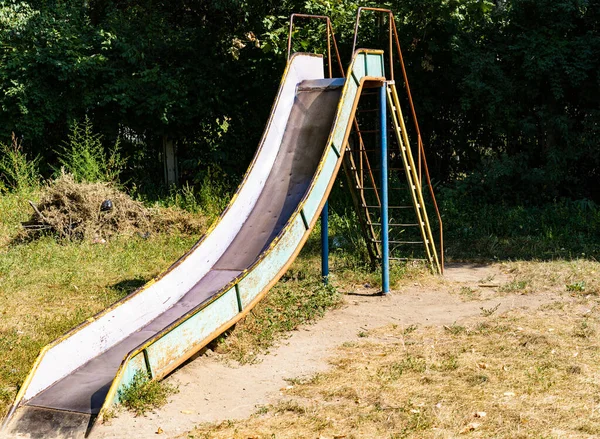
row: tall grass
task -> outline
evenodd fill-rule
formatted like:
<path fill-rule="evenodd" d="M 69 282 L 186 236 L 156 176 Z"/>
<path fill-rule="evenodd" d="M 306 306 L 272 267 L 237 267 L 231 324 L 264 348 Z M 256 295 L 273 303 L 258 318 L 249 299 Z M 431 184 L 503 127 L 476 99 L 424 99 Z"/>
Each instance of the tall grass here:
<path fill-rule="evenodd" d="M 74 121 L 71 127 L 67 142 L 57 151 L 60 167 L 56 172 L 66 172 L 74 176 L 77 181 L 85 181 L 90 183 L 99 182 L 118 182 L 120 175 L 126 164 L 126 159 L 121 156 L 120 151 L 119 138 L 115 143 L 112 148 L 106 151 L 103 144 L 103 137 L 99 134 L 95 133 L 90 119 L 86 116 L 83 122 Z"/>
<path fill-rule="evenodd" d="M 40 179 L 38 170 L 40 158 L 38 156 L 31 158 L 24 152 L 22 145 L 13 132 L 11 144 L 0 143 L 0 192 L 10 190 L 20 192 L 39 185 Z"/>

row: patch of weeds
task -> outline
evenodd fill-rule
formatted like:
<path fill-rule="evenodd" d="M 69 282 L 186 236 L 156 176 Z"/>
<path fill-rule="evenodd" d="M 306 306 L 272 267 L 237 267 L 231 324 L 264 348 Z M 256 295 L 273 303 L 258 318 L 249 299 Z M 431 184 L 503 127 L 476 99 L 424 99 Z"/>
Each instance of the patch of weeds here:
<path fill-rule="evenodd" d="M 488 382 L 490 378 L 486 375 L 482 374 L 476 374 L 467 377 L 466 380 L 470 385 L 476 386 L 484 384 Z"/>
<path fill-rule="evenodd" d="M 459 335 L 463 334 L 467 332 L 467 329 L 463 326 L 459 325 L 455 322 L 451 325 L 444 325 L 444 329 L 448 332 L 453 335 Z"/>
<path fill-rule="evenodd" d="M 369 333 L 366 331 L 359 331 L 357 335 L 361 338 L 365 338 L 369 336 Z"/>
<path fill-rule="evenodd" d="M 552 311 L 550 310 L 557 311 L 563 311 L 566 305 L 566 302 L 562 301 L 554 301 L 540 306 L 540 310 L 547 311 L 545 310 Z"/>
<path fill-rule="evenodd" d="M 255 414 L 258 415 L 263 415 L 268 413 L 269 411 L 269 407 L 262 405 L 260 406 L 258 406 L 256 411 Z"/>
<path fill-rule="evenodd" d="M 424 408 L 417 409 L 410 409 L 409 416 L 405 425 L 401 432 L 398 434 L 392 434 L 390 438 L 401 438 L 410 437 L 417 432 L 427 430 L 432 427 L 433 423 L 432 418 L 428 410 L 424 410 Z"/>
<path fill-rule="evenodd" d="M 566 290 L 570 292 L 584 292 L 586 288 L 586 282 L 584 281 L 579 281 L 574 283 L 568 284 L 566 286 Z"/>
<path fill-rule="evenodd" d="M 91 120 L 86 116 L 83 122 L 73 122 L 68 135 L 68 140 L 58 152 L 58 159 L 61 167 L 66 172 L 72 174 L 78 182 L 116 182 L 126 165 L 126 159 L 120 155 L 120 139 L 117 140 L 111 150 L 107 153 L 103 145 L 103 136 L 94 132 Z M 57 174 L 61 175 L 61 170 L 57 168 Z"/>
<path fill-rule="evenodd" d="M 418 329 L 418 325 L 414 324 L 407 326 L 403 331 L 403 335 L 408 335 L 414 332 Z"/>
<path fill-rule="evenodd" d="M 591 337 L 596 334 L 596 330 L 590 325 L 588 321 L 584 319 L 579 322 L 576 326 L 573 333 L 575 337 L 583 338 L 586 339 Z"/>
<path fill-rule="evenodd" d="M 472 330 L 472 335 L 485 335 L 490 334 L 493 332 L 493 328 L 491 324 L 487 322 L 479 322 L 475 327 L 473 332 Z"/>
<path fill-rule="evenodd" d="M 499 288 L 500 293 L 501 292 L 506 293 L 512 293 L 525 290 L 526 286 L 527 288 L 528 282 L 526 281 L 519 281 L 515 280 L 503 285 Z"/>
<path fill-rule="evenodd" d="M 315 385 L 321 383 L 323 379 L 323 374 L 316 374 L 309 377 L 301 377 L 289 378 L 285 378 L 284 381 L 293 386 L 306 385 Z"/>
<path fill-rule="evenodd" d="M 275 413 L 280 414 L 288 412 L 294 413 L 302 415 L 306 414 L 307 408 L 301 405 L 297 402 L 292 400 L 284 400 L 279 403 L 273 407 Z"/>
<path fill-rule="evenodd" d="M 440 372 L 445 372 L 452 371 L 458 369 L 459 365 L 457 357 L 454 355 L 446 355 L 442 360 L 442 361 L 434 365 L 433 369 Z"/>
<path fill-rule="evenodd" d="M 479 293 L 477 289 L 471 287 L 465 286 L 464 286 L 460 288 L 459 293 L 464 299 L 469 300 L 473 300 L 478 298 L 479 297 Z"/>
<path fill-rule="evenodd" d="M 40 159 L 39 155 L 30 159 L 24 151 L 21 143 L 13 132 L 11 146 L 0 142 L 0 178 L 0 188 L 5 187 L 13 189 L 14 191 L 21 192 L 27 189 L 37 187 L 40 179 L 38 170 Z"/>
<path fill-rule="evenodd" d="M 5 411 L 1 408 L 5 407 L 9 407 L 7 406 L 14 400 L 15 394 L 14 392 L 6 388 L 0 388 L 0 416 L 4 417 Z"/>
<path fill-rule="evenodd" d="M 103 416 L 102 419 L 102 423 L 106 423 L 111 420 L 117 417 L 120 411 L 121 411 L 119 406 L 113 406 L 105 411 Z"/>
<path fill-rule="evenodd" d="M 600 425 L 596 423 L 593 423 L 593 421 L 588 421 L 590 422 L 580 424 L 577 428 L 577 430 L 583 433 L 590 435 L 594 435 L 596 438 L 599 433 L 600 435 Z"/>
<path fill-rule="evenodd" d="M 423 373 L 426 369 L 426 359 L 419 357 L 409 356 L 401 361 L 388 364 L 380 368 L 378 375 L 380 379 L 392 381 L 398 380 L 405 372 L 412 372 Z"/>
<path fill-rule="evenodd" d="M 555 382 L 553 378 L 553 374 L 554 366 L 546 363 L 534 366 L 531 370 L 526 371 L 526 375 L 530 381 L 534 385 L 528 389 L 529 393 L 537 392 L 541 389 L 546 390 L 553 386 Z"/>
<path fill-rule="evenodd" d="M 495 279 L 496 275 L 494 274 L 490 275 L 488 275 L 488 276 L 479 280 L 478 283 L 482 284 L 486 284 L 489 283 Z"/>
<path fill-rule="evenodd" d="M 480 314 L 484 317 L 488 317 L 492 315 L 497 311 L 501 304 L 502 303 L 499 303 L 493 307 L 490 308 L 480 307 L 481 312 Z"/>
<path fill-rule="evenodd" d="M 162 406 L 167 403 L 167 398 L 178 391 L 177 387 L 162 381 L 150 381 L 145 371 L 138 370 L 135 374 L 130 384 L 119 390 L 118 393 L 120 403 L 138 416 L 144 415 L 148 411 Z"/>
<path fill-rule="evenodd" d="M 540 346 L 549 345 L 548 339 L 545 335 L 537 334 L 526 334 L 521 337 L 520 345 L 523 347 L 536 346 Z"/>

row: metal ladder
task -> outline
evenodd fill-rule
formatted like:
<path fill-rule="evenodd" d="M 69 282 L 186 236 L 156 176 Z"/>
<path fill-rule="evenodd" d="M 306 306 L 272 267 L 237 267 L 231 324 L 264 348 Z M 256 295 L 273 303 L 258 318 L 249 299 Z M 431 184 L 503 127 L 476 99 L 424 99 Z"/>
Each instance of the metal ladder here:
<path fill-rule="evenodd" d="M 389 163 L 389 179 L 390 195 L 389 200 L 390 260 L 415 260 L 415 257 L 402 257 L 397 254 L 411 246 L 424 246 L 426 262 L 434 273 L 442 273 L 433 235 L 426 208 L 421 183 L 408 141 L 408 137 L 402 116 L 394 83 L 389 80 L 386 90 L 389 110 L 392 114 L 388 130 L 395 133 L 390 144 Z M 380 135 L 374 116 L 380 110 L 370 102 L 368 97 L 378 95 L 366 88 L 361 96 L 353 127 L 353 138 L 347 146 L 344 165 L 353 200 L 372 262 L 375 265 L 381 258 L 381 204 L 378 172 L 381 168 L 372 165 L 376 162 L 377 149 L 366 147 L 370 144 L 377 145 L 376 137 Z M 410 236 L 410 229 L 418 230 L 418 236 Z M 406 180 L 406 187 L 402 187 L 401 180 Z M 414 210 L 414 215 L 407 216 Z"/>
<path fill-rule="evenodd" d="M 435 245 L 431 228 L 425 205 L 420 179 L 417 173 L 414 161 L 410 147 L 408 137 L 394 81 L 388 81 L 386 85 L 387 101 L 389 110 L 392 116 L 392 121 L 393 129 L 399 148 L 410 193 L 427 257 L 429 263 L 433 272 L 441 274 L 442 271 Z"/>

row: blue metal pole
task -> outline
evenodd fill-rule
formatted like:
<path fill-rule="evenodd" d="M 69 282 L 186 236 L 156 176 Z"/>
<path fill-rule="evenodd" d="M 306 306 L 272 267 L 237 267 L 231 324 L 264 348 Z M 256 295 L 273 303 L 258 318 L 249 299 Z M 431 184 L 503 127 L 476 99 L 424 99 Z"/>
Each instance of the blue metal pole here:
<path fill-rule="evenodd" d="M 382 294 L 389 294 L 389 235 L 388 204 L 388 163 L 387 140 L 387 117 L 386 102 L 387 98 L 386 91 L 387 86 L 384 82 L 380 90 L 380 128 L 381 150 L 381 227 L 382 235 L 381 239 L 382 243 L 382 262 L 381 266 L 382 272 Z"/>
<path fill-rule="evenodd" d="M 324 284 L 328 284 L 329 268 L 328 260 L 329 258 L 328 226 L 328 201 L 326 201 L 324 205 L 323 209 L 321 213 L 321 233 L 322 255 L 322 276 Z"/>

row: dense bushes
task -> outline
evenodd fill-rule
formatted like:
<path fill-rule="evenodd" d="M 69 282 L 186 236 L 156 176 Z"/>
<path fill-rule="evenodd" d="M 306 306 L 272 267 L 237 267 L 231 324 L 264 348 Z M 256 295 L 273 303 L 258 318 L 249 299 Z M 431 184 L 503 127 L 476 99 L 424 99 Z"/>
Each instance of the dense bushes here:
<path fill-rule="evenodd" d="M 256 149 L 285 62 L 287 19 L 292 11 L 331 15 L 345 64 L 349 59 L 357 3 L 346 0 L 327 2 L 321 0 L 272 2 L 238 1 L 113 2 L 108 0 L 70 1 L 0 2 L 0 45 L 0 136 L 7 145 L 14 130 L 30 158 L 40 156 L 41 172 L 48 177 L 60 164 L 60 148 L 74 122 L 89 119 L 102 135 L 107 149 L 119 138 L 122 156 L 129 158 L 122 178 L 136 183 L 136 191 L 147 192 L 160 178 L 160 145 L 164 135 L 177 140 L 181 180 L 198 185 L 214 174 L 234 187 Z M 600 201 L 600 150 L 597 146 L 600 123 L 600 0 L 393 0 L 381 3 L 363 2 L 359 4 L 389 7 L 395 12 L 411 84 L 434 179 L 478 204 L 540 205 L 562 199 Z M 359 46 L 385 47 L 386 23 L 368 12 L 362 19 Z M 302 22 L 294 36 L 295 50 L 324 50 L 321 24 Z"/>

